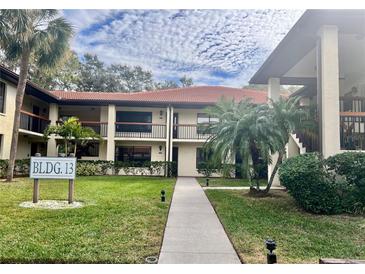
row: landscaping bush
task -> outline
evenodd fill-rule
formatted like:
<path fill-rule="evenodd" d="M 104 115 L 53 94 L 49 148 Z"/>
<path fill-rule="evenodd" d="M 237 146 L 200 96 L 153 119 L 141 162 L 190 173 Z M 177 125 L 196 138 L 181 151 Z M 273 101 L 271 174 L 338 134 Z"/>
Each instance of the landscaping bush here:
<path fill-rule="evenodd" d="M 287 188 L 289 193 L 297 202 L 302 207 L 309 212 L 332 214 L 341 212 L 341 203 L 335 185 L 328 177 L 322 161 L 317 154 L 306 154 L 287 159 L 282 165 L 279 170 L 280 179 L 283 185 Z"/>
<path fill-rule="evenodd" d="M 14 176 L 18 176 L 18 177 L 30 175 L 29 174 L 30 159 L 20 159 L 22 160 L 17 160 L 15 161 L 14 172 Z M 0 178 L 5 178 L 6 176 L 8 165 L 8 160 L 0 160 Z"/>
<path fill-rule="evenodd" d="M 89 176 L 106 175 L 108 170 L 109 169 L 113 167 L 113 161 L 109 161 L 95 160 L 96 161 L 90 160 L 78 160 L 77 163 L 76 168 L 76 172 L 77 176 Z"/>
<path fill-rule="evenodd" d="M 308 211 L 316 213 L 334 214 L 346 212 L 349 213 L 360 213 L 364 211 L 365 207 L 365 194 L 363 184 L 365 176 L 364 168 L 365 160 L 364 154 L 356 152 L 348 152 L 336 155 L 324 160 L 320 158 L 318 154 L 314 153 L 310 153 L 287 159 L 282 165 L 279 170 L 280 179 L 282 183 L 301 207 Z"/>
<path fill-rule="evenodd" d="M 351 191 L 351 195 L 347 195 L 346 198 L 348 204 L 351 204 L 355 211 L 361 210 L 361 207 L 365 206 L 365 153 L 359 152 L 346 152 L 332 156 L 325 160 L 326 165 L 328 170 L 336 177 L 336 180 L 344 180 L 346 185 L 345 187 Z M 341 176 L 342 178 L 338 178 Z"/>
<path fill-rule="evenodd" d="M 176 176 L 176 162 L 158 161 L 148 161 L 141 163 L 142 162 L 124 161 L 116 161 L 114 164 L 114 170 L 115 174 L 119 174 L 122 169 L 125 175 L 143 175 L 160 176 L 165 174 L 165 170 L 167 170 L 167 174 L 169 177 Z"/>
<path fill-rule="evenodd" d="M 325 163 L 329 171 L 332 171 L 338 175 L 344 176 L 347 182 L 356 186 L 361 187 L 365 186 L 365 153 L 357 152 L 346 152 L 332 156 L 325 160 Z"/>

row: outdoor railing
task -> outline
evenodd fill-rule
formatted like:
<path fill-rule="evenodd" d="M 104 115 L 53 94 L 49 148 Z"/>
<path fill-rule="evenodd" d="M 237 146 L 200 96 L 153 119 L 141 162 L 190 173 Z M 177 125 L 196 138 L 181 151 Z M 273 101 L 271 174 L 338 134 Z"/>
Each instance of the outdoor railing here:
<path fill-rule="evenodd" d="M 90 128 L 93 130 L 102 137 L 107 137 L 108 124 L 107 122 L 93 121 L 85 121 L 79 120 L 81 126 L 85 127 Z M 62 121 L 57 121 L 57 124 L 61 124 L 64 122 Z"/>
<path fill-rule="evenodd" d="M 176 139 L 185 139 L 192 140 L 190 139 L 197 140 L 204 140 L 208 139 L 211 135 L 208 131 L 208 130 L 206 125 L 188 124 L 174 124 L 173 127 L 173 138 Z"/>
<path fill-rule="evenodd" d="M 166 137 L 166 125 L 164 124 L 143 123 L 129 122 L 116 122 L 115 125 L 115 137 L 134 138 L 144 138 L 161 139 L 165 139 Z"/>
<path fill-rule="evenodd" d="M 340 97 L 340 111 L 343 112 L 365 112 L 365 98 L 363 97 L 351 97 L 347 96 L 349 97 Z"/>
<path fill-rule="evenodd" d="M 20 129 L 26 130 L 34 132 L 43 134 L 44 130 L 46 129 L 50 122 L 46 117 L 41 116 L 22 110 L 21 109 L 20 118 Z"/>
<path fill-rule="evenodd" d="M 306 149 L 306 152 L 318 152 L 319 150 L 319 142 L 318 133 L 307 130 L 299 130 L 295 131 L 296 136 Z"/>
<path fill-rule="evenodd" d="M 340 117 L 340 139 L 341 149 L 346 150 L 365 150 L 365 112 L 341 112 Z"/>
<path fill-rule="evenodd" d="M 83 127 L 87 127 L 92 129 L 98 134 L 102 137 L 107 137 L 107 126 L 108 126 L 107 122 L 91 121 L 80 121 L 80 122 Z"/>

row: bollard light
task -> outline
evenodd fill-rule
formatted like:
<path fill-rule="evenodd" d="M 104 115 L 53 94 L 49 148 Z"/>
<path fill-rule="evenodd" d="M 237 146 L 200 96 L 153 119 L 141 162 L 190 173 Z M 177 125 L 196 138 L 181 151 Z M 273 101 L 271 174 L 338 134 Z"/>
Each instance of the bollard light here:
<path fill-rule="evenodd" d="M 273 264 L 277 263 L 277 257 L 273 250 L 275 250 L 277 246 L 275 241 L 271 239 L 267 239 L 265 242 L 266 248 L 270 251 L 267 254 L 267 263 L 269 264 Z"/>
<path fill-rule="evenodd" d="M 165 194 L 165 190 L 161 190 L 161 202 L 165 202 L 166 199 Z"/>
<path fill-rule="evenodd" d="M 209 184 L 209 178 L 206 178 L 206 185 L 208 188 Z"/>

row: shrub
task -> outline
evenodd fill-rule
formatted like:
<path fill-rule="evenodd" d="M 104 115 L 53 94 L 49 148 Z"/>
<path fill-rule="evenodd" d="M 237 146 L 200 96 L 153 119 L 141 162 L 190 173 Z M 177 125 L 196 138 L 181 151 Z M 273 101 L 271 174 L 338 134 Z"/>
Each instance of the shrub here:
<path fill-rule="evenodd" d="M 142 162 L 124 161 L 115 161 L 114 164 L 114 170 L 115 174 L 119 174 L 122 169 L 125 175 L 146 175 L 157 176 L 164 175 L 167 169 L 167 175 L 171 177 L 176 175 L 176 162 L 158 161 L 149 161 L 141 163 Z"/>
<path fill-rule="evenodd" d="M 78 176 L 89 176 L 106 175 L 108 170 L 109 169 L 113 167 L 113 162 L 111 161 L 106 161 L 98 160 L 92 161 L 94 160 L 78 160 L 77 163 L 76 168 L 76 172 Z"/>
<path fill-rule="evenodd" d="M 19 177 L 20 176 L 25 176 L 29 175 L 29 173 L 30 159 L 19 159 L 15 161 L 14 171 L 14 175 Z M 0 160 L 0 178 L 5 178 L 6 176 L 8 165 L 8 160 Z"/>
<path fill-rule="evenodd" d="M 206 161 L 199 163 L 197 167 L 197 172 L 205 177 L 211 177 L 212 174 L 216 172 L 217 172 L 218 169 L 216 164 L 211 161 Z"/>
<path fill-rule="evenodd" d="M 350 190 L 352 198 L 354 205 L 351 206 L 358 210 L 359 206 L 365 206 L 365 153 L 359 152 L 346 152 L 332 156 L 325 160 L 326 165 L 328 170 L 335 176 L 337 180 L 340 180 L 339 176 L 343 176 L 346 185 L 347 184 L 346 188 Z"/>
<path fill-rule="evenodd" d="M 310 153 L 287 159 L 282 165 L 279 170 L 280 179 L 283 185 L 287 188 L 290 195 L 296 200 L 298 204 L 306 210 L 315 213 L 322 213 L 331 214 L 340 213 L 342 209 L 340 198 L 337 191 L 336 184 L 331 181 L 318 154 Z"/>
<path fill-rule="evenodd" d="M 332 156 L 325 160 L 325 163 L 328 169 L 328 170 L 332 171 L 338 175 L 344 176 L 346 180 L 349 184 L 353 184 L 359 187 L 365 186 L 365 153 L 359 152 L 346 152 Z"/>

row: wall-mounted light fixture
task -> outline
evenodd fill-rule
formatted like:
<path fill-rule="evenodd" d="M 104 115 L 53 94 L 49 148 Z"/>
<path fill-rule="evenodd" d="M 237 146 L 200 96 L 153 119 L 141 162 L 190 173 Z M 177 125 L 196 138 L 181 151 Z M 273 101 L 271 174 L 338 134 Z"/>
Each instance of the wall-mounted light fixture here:
<path fill-rule="evenodd" d="M 164 111 L 162 110 L 161 109 L 159 113 L 160 115 L 160 119 L 164 119 L 163 118 Z"/>
<path fill-rule="evenodd" d="M 161 153 L 162 149 L 162 145 L 159 146 L 159 150 Z"/>

